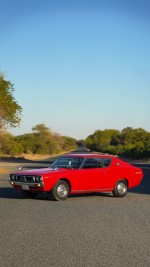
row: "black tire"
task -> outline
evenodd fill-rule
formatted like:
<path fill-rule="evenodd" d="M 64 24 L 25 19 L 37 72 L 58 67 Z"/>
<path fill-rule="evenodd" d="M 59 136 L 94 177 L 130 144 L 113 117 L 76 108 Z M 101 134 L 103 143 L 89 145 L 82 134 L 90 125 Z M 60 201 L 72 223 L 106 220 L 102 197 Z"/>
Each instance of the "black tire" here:
<path fill-rule="evenodd" d="M 54 199 L 58 201 L 67 199 L 68 195 L 69 197 L 70 190 L 69 186 L 67 182 L 63 180 L 59 180 L 55 185 L 52 190 L 51 192 Z"/>
<path fill-rule="evenodd" d="M 22 190 L 21 192 L 24 199 L 25 198 L 32 198 L 32 199 L 36 197 L 38 193 L 29 191 Z"/>
<path fill-rule="evenodd" d="M 123 180 L 119 180 L 116 185 L 113 191 L 112 192 L 115 197 L 124 197 L 127 193 L 128 189 L 127 182 L 126 181 L 122 179 Z"/>

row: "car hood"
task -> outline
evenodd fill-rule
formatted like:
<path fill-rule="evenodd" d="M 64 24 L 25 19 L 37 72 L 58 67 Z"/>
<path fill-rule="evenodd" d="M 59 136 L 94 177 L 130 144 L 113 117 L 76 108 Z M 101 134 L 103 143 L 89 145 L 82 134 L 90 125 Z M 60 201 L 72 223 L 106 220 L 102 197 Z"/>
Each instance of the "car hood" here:
<path fill-rule="evenodd" d="M 37 169 L 27 170 L 23 171 L 15 172 L 15 174 L 20 175 L 37 175 L 41 176 L 45 174 L 60 172 L 69 171 L 73 169 L 61 168 L 55 168 L 57 169 L 49 168 L 39 168 L 41 169 Z"/>

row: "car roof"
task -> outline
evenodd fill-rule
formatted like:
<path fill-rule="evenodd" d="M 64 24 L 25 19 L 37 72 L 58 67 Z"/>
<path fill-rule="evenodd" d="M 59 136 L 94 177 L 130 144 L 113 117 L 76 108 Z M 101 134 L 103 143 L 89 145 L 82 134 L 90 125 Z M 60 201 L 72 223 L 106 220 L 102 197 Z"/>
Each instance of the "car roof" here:
<path fill-rule="evenodd" d="M 75 153 L 77 154 L 73 153 L 70 153 L 62 156 L 69 157 L 74 157 L 89 158 L 98 158 L 96 157 L 101 158 L 112 158 L 115 156 L 111 155 L 104 154 L 92 153 L 84 153 L 86 154 L 82 153 L 77 153 L 79 154 Z"/>

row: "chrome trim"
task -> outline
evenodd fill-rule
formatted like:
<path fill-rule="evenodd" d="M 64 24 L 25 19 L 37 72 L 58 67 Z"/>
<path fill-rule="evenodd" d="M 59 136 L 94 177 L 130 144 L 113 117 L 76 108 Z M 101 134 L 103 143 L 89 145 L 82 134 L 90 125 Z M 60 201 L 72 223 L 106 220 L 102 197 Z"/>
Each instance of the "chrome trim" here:
<path fill-rule="evenodd" d="M 10 174 L 10 176 L 9 180 L 13 182 L 26 183 L 39 183 L 43 182 L 43 178 L 40 174 L 40 176 L 34 175 L 30 175 L 26 174 L 28 175 L 24 174 L 26 175 L 21 174 L 20 176 L 17 172 L 17 174 Z"/>
<path fill-rule="evenodd" d="M 83 189 L 77 190 L 72 190 L 71 193 L 77 192 L 81 192 L 94 193 L 110 192 L 114 189 L 112 188 L 104 188 L 106 189 L 102 188 L 104 189 L 93 189 L 81 190 Z"/>
<path fill-rule="evenodd" d="M 12 181 L 8 180 L 11 185 L 19 185 L 17 186 L 28 185 L 30 187 L 37 187 L 38 188 L 39 187 L 44 187 L 44 182 L 41 182 L 37 183 L 39 182 L 35 183 L 31 183 L 21 182 Z M 39 185 L 40 183 L 40 186 Z"/>

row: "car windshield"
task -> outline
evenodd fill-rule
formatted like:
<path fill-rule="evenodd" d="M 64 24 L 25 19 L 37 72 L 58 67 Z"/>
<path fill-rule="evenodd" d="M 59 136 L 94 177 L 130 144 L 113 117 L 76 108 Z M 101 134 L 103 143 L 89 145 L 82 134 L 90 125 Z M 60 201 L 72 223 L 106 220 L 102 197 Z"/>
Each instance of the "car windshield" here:
<path fill-rule="evenodd" d="M 60 168 L 68 168 L 79 169 L 84 159 L 85 158 L 77 157 L 61 157 L 57 159 L 51 166 L 53 168 L 59 167 Z"/>

